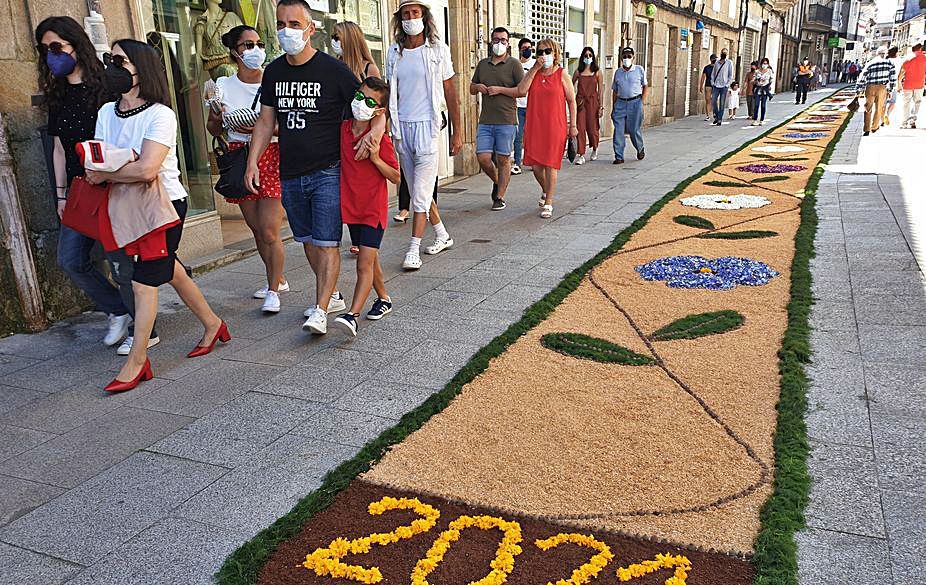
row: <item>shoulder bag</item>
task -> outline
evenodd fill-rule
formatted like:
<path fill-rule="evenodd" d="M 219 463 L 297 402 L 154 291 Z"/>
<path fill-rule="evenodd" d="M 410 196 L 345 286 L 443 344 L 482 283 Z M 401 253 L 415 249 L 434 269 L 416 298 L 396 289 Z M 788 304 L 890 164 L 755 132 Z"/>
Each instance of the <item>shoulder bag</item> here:
<path fill-rule="evenodd" d="M 215 190 L 226 199 L 242 199 L 250 194 L 244 182 L 250 148 L 249 142 L 236 150 L 230 150 L 228 142 L 223 138 L 215 137 L 213 141 L 213 148 L 219 173 L 219 177 L 215 186 Z M 252 111 L 255 107 L 262 92 L 258 89 L 251 107 Z"/>

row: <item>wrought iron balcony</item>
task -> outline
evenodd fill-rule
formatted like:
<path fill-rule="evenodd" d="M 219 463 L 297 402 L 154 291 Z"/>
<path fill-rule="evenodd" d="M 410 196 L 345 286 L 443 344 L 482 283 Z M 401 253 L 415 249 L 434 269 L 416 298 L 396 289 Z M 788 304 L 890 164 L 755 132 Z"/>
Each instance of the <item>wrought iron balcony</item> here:
<path fill-rule="evenodd" d="M 827 27 L 831 27 L 833 22 L 833 16 L 834 12 L 832 7 L 816 3 L 811 3 L 808 7 L 807 20 L 808 24 L 814 24 Z"/>

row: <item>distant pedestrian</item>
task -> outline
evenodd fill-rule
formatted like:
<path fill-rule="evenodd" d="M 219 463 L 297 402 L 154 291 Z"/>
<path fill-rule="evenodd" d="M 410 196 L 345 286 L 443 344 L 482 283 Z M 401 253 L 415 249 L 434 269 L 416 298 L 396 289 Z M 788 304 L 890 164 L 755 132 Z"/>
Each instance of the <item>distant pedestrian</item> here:
<path fill-rule="evenodd" d="M 713 125 L 721 126 L 725 112 L 727 95 L 730 84 L 733 82 L 734 70 L 732 61 L 728 57 L 727 49 L 723 49 L 719 58 L 713 65 L 711 76 L 713 117 Z"/>
<path fill-rule="evenodd" d="M 864 136 L 877 131 L 880 127 L 885 114 L 885 103 L 887 96 L 895 88 L 897 76 L 895 65 L 885 58 L 886 51 L 883 47 L 878 49 L 877 57 L 868 63 L 860 75 L 856 87 L 856 91 L 865 97 L 865 107 Z"/>
<path fill-rule="evenodd" d="M 886 126 L 890 125 L 890 118 L 897 102 L 898 95 L 900 92 L 899 86 L 896 86 L 887 97 L 886 102 L 886 110 L 883 123 Z M 903 57 L 898 57 L 898 47 L 892 47 L 888 50 L 887 59 L 894 65 L 896 73 L 898 77 L 898 85 L 902 80 L 902 66 L 905 60 Z"/>
<path fill-rule="evenodd" d="M 813 68 L 810 63 L 809 59 L 805 57 L 798 66 L 795 78 L 795 86 L 796 90 L 795 99 L 795 104 L 806 104 L 807 96 L 813 83 L 814 73 Z"/>
<path fill-rule="evenodd" d="M 491 34 L 491 56 L 483 59 L 478 63 L 471 80 L 470 91 L 472 95 L 482 94 L 482 102 L 476 138 L 476 155 L 481 168 L 493 183 L 491 195 L 493 211 L 500 211 L 506 208 L 505 197 L 510 179 L 514 142 L 518 129 L 516 98 L 520 96 L 518 86 L 524 77 L 523 68 L 519 60 L 509 55 L 509 31 L 503 27 L 496 27 Z"/>
<path fill-rule="evenodd" d="M 592 147 L 591 161 L 597 160 L 600 131 L 600 120 L 603 115 L 604 109 L 602 99 L 604 94 L 603 87 L 603 76 L 600 70 L 594 51 L 591 47 L 584 47 L 578 68 L 573 77 L 573 82 L 577 89 L 576 94 L 578 125 L 578 155 L 575 161 L 576 166 L 586 163 L 585 154 L 588 145 Z"/>
<path fill-rule="evenodd" d="M 511 171 L 511 175 L 519 175 L 522 173 L 523 161 L 523 142 L 528 100 L 529 96 L 525 96 L 516 98 L 516 102 L 518 113 L 518 131 L 515 139 L 514 148 L 514 164 Z M 518 43 L 519 60 L 522 66 L 525 76 L 535 64 L 533 43 L 530 38 L 524 37 Z"/>
<path fill-rule="evenodd" d="M 634 51 L 632 47 L 625 47 L 622 51 L 621 65 L 615 70 L 612 88 L 612 120 L 614 124 L 613 142 L 615 158 L 613 164 L 624 164 L 625 134 L 629 134 L 632 144 L 637 152 L 638 160 L 644 160 L 645 154 L 642 132 L 643 114 L 643 105 L 649 90 L 645 68 L 634 64 Z"/>
<path fill-rule="evenodd" d="M 733 82 L 728 91 L 727 100 L 729 116 L 731 120 L 735 119 L 740 100 L 740 87 L 737 82 Z"/>
<path fill-rule="evenodd" d="M 561 167 L 567 137 L 578 137 L 575 94 L 569 75 L 561 66 L 561 52 L 558 42 L 548 38 L 538 42 L 536 63 L 519 85 L 520 94 L 530 93 L 526 118 L 524 163 L 531 166 L 535 178 L 542 190 L 540 205 L 542 218 L 551 218 L 553 213 L 553 200 L 556 188 L 558 171 Z M 569 114 L 568 121 L 566 115 L 567 107 Z"/>
<path fill-rule="evenodd" d="M 902 83 L 904 100 L 904 127 L 915 129 L 920 105 L 926 84 L 926 56 L 923 51 L 924 47 L 922 43 L 917 43 L 913 48 L 913 57 L 907 60 L 903 65 Z"/>
<path fill-rule="evenodd" d="M 710 63 L 703 68 L 699 85 L 699 90 L 702 94 L 704 103 L 705 113 L 705 121 L 709 121 L 713 118 L 711 117 L 712 107 L 712 90 L 711 79 L 714 65 L 717 60 L 716 54 L 711 54 L 709 59 Z"/>
<path fill-rule="evenodd" d="M 754 60 L 750 65 L 750 70 L 744 78 L 743 91 L 746 101 L 748 118 L 753 118 L 754 112 L 754 105 L 755 101 L 754 92 L 754 86 L 755 76 L 760 62 Z"/>
<path fill-rule="evenodd" d="M 753 90 L 755 100 L 752 126 L 764 125 L 766 114 L 767 104 L 772 94 L 772 84 L 774 77 L 774 72 L 770 65 L 768 57 L 762 59 L 760 66 L 755 75 Z"/>
<path fill-rule="evenodd" d="M 823 64 L 820 68 L 819 83 L 820 86 L 825 88 L 827 85 L 829 77 L 829 69 L 827 64 Z"/>

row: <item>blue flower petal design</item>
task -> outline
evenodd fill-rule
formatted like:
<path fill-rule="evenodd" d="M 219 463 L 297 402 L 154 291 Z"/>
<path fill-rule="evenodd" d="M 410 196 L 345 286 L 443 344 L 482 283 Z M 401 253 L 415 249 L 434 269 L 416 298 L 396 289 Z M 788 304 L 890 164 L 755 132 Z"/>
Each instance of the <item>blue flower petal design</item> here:
<path fill-rule="evenodd" d="M 652 261 L 634 268 L 647 281 L 665 281 L 669 287 L 690 289 L 701 288 L 712 290 L 730 290 L 739 285 L 752 286 L 766 285 L 773 278 L 779 276 L 777 272 L 764 263 L 746 258 L 728 256 L 714 259 L 710 259 L 699 256 L 671 256 Z"/>
<path fill-rule="evenodd" d="M 822 138 L 828 136 L 828 133 L 818 132 L 813 132 L 809 133 L 789 133 L 784 135 L 785 138 L 802 139 L 817 139 Z"/>

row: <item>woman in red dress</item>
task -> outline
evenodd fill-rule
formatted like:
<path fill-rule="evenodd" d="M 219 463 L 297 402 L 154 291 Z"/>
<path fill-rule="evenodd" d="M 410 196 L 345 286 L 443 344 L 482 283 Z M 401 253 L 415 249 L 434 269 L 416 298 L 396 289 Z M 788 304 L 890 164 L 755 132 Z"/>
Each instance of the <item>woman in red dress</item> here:
<path fill-rule="evenodd" d="M 531 167 L 543 194 L 539 202 L 542 218 L 551 218 L 553 211 L 553 201 L 558 171 L 561 167 L 567 136 L 576 137 L 578 133 L 576 122 L 576 100 L 572 82 L 568 74 L 561 66 L 561 52 L 558 43 L 551 39 L 544 39 L 538 43 L 536 63 L 518 86 L 521 95 L 530 95 L 526 115 L 524 139 L 524 164 Z M 569 110 L 568 127 L 566 113 L 567 105 Z"/>

